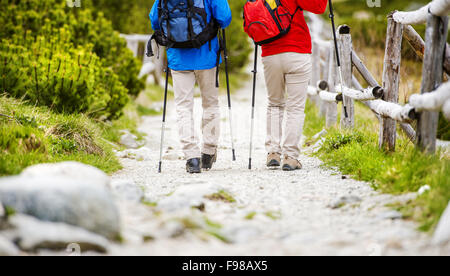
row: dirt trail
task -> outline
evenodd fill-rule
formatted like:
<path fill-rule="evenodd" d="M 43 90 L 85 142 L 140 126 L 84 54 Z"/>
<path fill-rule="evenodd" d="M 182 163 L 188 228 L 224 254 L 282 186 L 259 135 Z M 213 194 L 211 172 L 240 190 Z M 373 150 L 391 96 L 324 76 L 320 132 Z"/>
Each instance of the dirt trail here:
<path fill-rule="evenodd" d="M 157 164 L 159 153 L 160 117 L 145 117 L 140 130 L 148 134 L 149 155 L 146 161 L 123 159 L 124 169 L 113 176 L 114 181 L 126 180 L 144 189 L 146 200 L 154 206 L 145 206 L 130 202 L 122 201 L 121 208 L 124 224 L 124 244 L 113 249 L 113 254 L 176 255 L 395 255 L 440 254 L 439 249 L 428 246 L 430 239 L 428 235 L 416 231 L 417 225 L 397 218 L 398 214 L 385 207 L 386 204 L 409 199 L 415 195 L 396 197 L 377 193 L 366 183 L 344 178 L 339 172 L 321 168 L 321 160 L 302 154 L 303 170 L 288 173 L 277 170 L 267 170 L 265 166 L 266 154 L 264 148 L 266 95 L 261 66 L 258 78 L 255 134 L 254 171 L 247 170 L 250 114 L 251 81 L 233 97 L 234 128 L 238 161 L 232 162 L 227 118 L 226 97 L 221 97 L 222 115 L 222 131 L 218 161 L 212 171 L 192 176 L 185 173 L 185 161 L 177 158 L 182 155 L 179 149 L 174 103 L 169 103 L 168 127 L 166 144 L 169 148 L 164 161 L 162 174 L 157 174 Z M 200 101 L 196 99 L 196 124 L 200 123 L 201 116 Z M 343 205 L 336 201 L 344 195 L 351 202 Z M 328 206 L 333 203 L 339 208 L 333 209 Z"/>

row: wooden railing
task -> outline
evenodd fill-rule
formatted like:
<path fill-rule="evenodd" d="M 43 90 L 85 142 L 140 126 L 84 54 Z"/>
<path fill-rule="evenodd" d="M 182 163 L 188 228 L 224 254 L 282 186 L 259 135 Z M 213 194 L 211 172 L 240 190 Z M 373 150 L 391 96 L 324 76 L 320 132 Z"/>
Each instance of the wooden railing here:
<path fill-rule="evenodd" d="M 446 118 L 450 120 L 450 83 L 441 84 L 447 80 L 450 72 L 450 46 L 446 43 L 448 30 L 448 19 L 447 15 L 450 11 L 450 0 L 436 0 L 417 11 L 411 12 L 394 12 L 388 15 L 386 44 L 383 73 L 383 81 L 381 86 L 376 80 L 362 61 L 353 47 L 350 27 L 344 25 L 339 27 L 337 32 L 343 78 L 343 89 L 338 84 L 336 60 L 334 49 L 334 44 L 315 38 L 313 40 L 313 56 L 312 83 L 318 85 L 309 87 L 308 92 L 311 98 L 320 108 L 320 113 L 326 117 L 326 127 L 337 125 L 337 103 L 344 101 L 347 109 L 348 119 L 342 116 L 340 124 L 342 128 L 353 128 L 355 124 L 354 104 L 355 100 L 362 102 L 376 114 L 380 122 L 379 145 L 380 149 L 395 151 L 397 128 L 397 122 L 412 141 L 416 142 L 417 147 L 424 151 L 432 153 L 436 151 L 436 139 L 438 120 L 439 116 L 438 112 L 442 110 Z M 403 37 L 423 61 L 423 69 L 421 94 L 411 96 L 407 105 L 398 104 L 399 91 L 402 42 Z M 420 24 L 427 22 L 425 41 L 409 24 Z M 353 73 L 354 68 L 370 86 L 364 89 Z M 417 133 L 409 123 L 417 120 Z"/>
<path fill-rule="evenodd" d="M 161 80 L 165 66 L 165 51 L 162 46 L 158 48 L 155 41 L 153 41 L 153 49 L 157 49 L 156 56 L 150 58 L 145 55 L 146 44 L 149 40 L 151 36 L 149 35 L 144 35 L 134 34 L 130 35 L 124 34 L 120 34 L 127 42 L 127 46 L 133 53 L 135 57 L 142 59 L 143 65 L 141 69 L 140 76 L 141 77 L 148 75 L 152 75 L 156 85 L 163 85 Z"/>

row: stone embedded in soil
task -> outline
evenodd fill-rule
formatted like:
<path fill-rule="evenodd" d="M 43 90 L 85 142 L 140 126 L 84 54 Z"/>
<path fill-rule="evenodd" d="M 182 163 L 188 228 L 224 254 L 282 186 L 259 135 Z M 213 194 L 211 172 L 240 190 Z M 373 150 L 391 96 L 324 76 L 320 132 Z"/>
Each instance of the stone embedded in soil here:
<path fill-rule="evenodd" d="M 105 184 L 108 181 L 94 168 L 86 169 L 86 167 L 78 166 L 84 170 L 78 171 L 79 175 L 75 175 L 75 172 L 71 172 L 66 175 L 74 175 L 73 177 L 66 176 L 62 177 L 66 164 L 61 164 L 63 169 L 60 169 L 56 163 L 53 167 L 56 173 L 53 176 L 47 166 L 42 168 L 40 175 L 38 170 L 34 168 L 27 169 L 22 176 L 0 178 L 0 200 L 6 206 L 10 207 L 16 212 L 30 215 L 44 221 L 61 222 L 80 227 L 99 234 L 111 239 L 116 239 L 120 234 L 120 219 L 118 209 L 114 202 L 114 198 L 110 190 Z"/>
<path fill-rule="evenodd" d="M 352 196 L 351 195 L 347 196 L 343 196 L 339 198 L 327 206 L 332 209 L 337 209 L 349 204 L 356 204 L 361 202 L 362 200 L 362 199 L 356 196 Z"/>
<path fill-rule="evenodd" d="M 7 214 L 5 209 L 2 203 L 0 201 L 0 230 L 4 229 L 6 227 L 7 223 Z"/>
<path fill-rule="evenodd" d="M 29 216 L 19 214 L 11 217 L 10 222 L 13 228 L 4 232 L 4 234 L 8 239 L 17 241 L 17 245 L 24 251 L 31 252 L 35 252 L 42 249 L 57 250 L 63 250 L 67 249 L 69 245 L 73 244 L 79 246 L 82 251 L 94 251 L 102 253 L 108 252 L 109 242 L 103 237 L 85 230 L 81 228 L 61 223 L 44 222 Z"/>
<path fill-rule="evenodd" d="M 215 184 L 194 184 L 188 185 L 180 186 L 174 193 L 158 202 L 158 208 L 170 212 L 185 208 L 189 208 L 199 206 L 205 202 L 205 196 L 210 195 L 216 193 L 221 190 L 221 187 Z"/>
<path fill-rule="evenodd" d="M 113 194 L 118 198 L 122 200 L 125 200 L 135 202 L 140 202 L 142 201 L 144 197 L 144 193 L 142 189 L 132 180 L 124 179 L 117 179 L 112 181 L 111 186 L 112 186 Z"/>
<path fill-rule="evenodd" d="M 387 211 L 383 213 L 382 212 L 379 216 L 380 219 L 389 220 L 398 220 L 403 218 L 403 214 L 397 211 L 393 210 L 391 211 Z"/>
<path fill-rule="evenodd" d="M 140 161 L 147 161 L 151 160 L 151 156 L 152 152 L 149 148 L 145 147 L 141 147 L 143 148 L 135 149 L 128 149 L 124 151 L 118 152 L 117 151 L 116 156 L 120 158 L 125 158 Z"/>
<path fill-rule="evenodd" d="M 143 146 L 142 142 L 139 142 L 137 136 L 134 135 L 127 130 L 122 130 L 122 135 L 120 138 L 120 139 L 119 143 L 129 149 L 137 149 L 142 146 Z"/>
<path fill-rule="evenodd" d="M 182 156 L 175 152 L 168 152 L 170 153 L 166 153 L 163 157 L 164 160 L 170 161 L 181 160 L 182 158 Z"/>
<path fill-rule="evenodd" d="M 230 242 L 235 243 L 246 243 L 251 241 L 260 235 L 262 231 L 258 228 L 254 226 L 246 225 L 239 225 L 237 226 L 233 226 L 229 228 L 223 230 L 224 235 L 225 235 Z"/>
<path fill-rule="evenodd" d="M 0 233 L 0 257 L 11 256 L 16 256 L 20 254 L 20 253 L 17 247 L 8 239 L 2 235 Z"/>
<path fill-rule="evenodd" d="M 441 217 L 436 230 L 433 236 L 432 243 L 435 244 L 442 244 L 450 242 L 450 203 L 447 208 Z"/>

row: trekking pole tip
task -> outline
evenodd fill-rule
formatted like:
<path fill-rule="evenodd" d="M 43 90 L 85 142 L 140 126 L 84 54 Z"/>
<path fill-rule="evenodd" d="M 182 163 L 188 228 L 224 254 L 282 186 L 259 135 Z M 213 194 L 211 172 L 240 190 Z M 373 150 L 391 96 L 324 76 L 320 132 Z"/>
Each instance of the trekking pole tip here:
<path fill-rule="evenodd" d="M 236 150 L 232 149 L 232 161 L 236 161 L 236 158 L 235 151 Z"/>

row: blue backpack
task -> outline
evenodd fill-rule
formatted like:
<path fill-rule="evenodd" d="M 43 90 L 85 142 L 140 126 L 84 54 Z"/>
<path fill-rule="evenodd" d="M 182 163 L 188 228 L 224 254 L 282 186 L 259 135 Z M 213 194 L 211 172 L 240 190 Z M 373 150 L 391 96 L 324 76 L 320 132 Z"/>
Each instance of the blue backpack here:
<path fill-rule="evenodd" d="M 158 8 L 159 23 L 162 29 L 154 33 L 153 37 L 159 45 L 168 47 L 169 48 L 199 48 L 213 39 L 217 37 L 219 26 L 215 19 L 213 18 L 208 22 L 205 4 L 204 0 L 160 0 Z"/>

